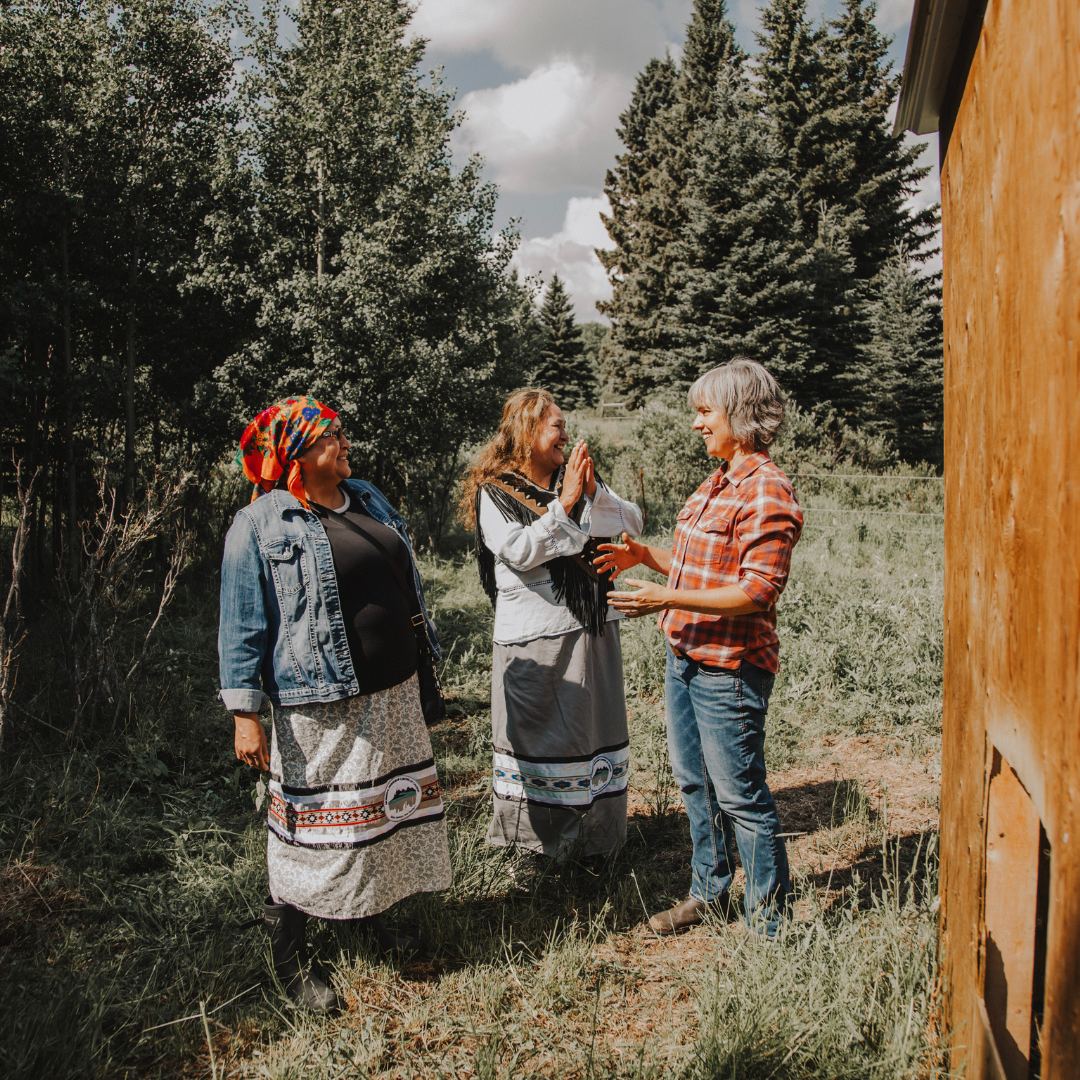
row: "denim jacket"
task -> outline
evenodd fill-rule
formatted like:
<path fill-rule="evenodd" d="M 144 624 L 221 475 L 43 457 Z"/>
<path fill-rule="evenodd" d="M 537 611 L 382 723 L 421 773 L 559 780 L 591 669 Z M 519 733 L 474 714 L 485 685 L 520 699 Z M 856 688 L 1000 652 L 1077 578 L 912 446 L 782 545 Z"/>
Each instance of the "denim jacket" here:
<path fill-rule="evenodd" d="M 339 700 L 360 692 L 346 637 L 330 543 L 317 516 L 287 491 L 274 489 L 238 512 L 226 537 L 221 576 L 219 637 L 221 700 L 232 711 L 258 712 L 269 701 L 280 706 Z M 343 483 L 372 518 L 395 529 L 411 551 L 405 523 L 378 489 L 362 480 L 348 479 Z M 433 626 L 426 612 L 421 581 L 413 558 L 413 580 L 426 623 L 429 644 L 436 659 L 440 653 Z"/>

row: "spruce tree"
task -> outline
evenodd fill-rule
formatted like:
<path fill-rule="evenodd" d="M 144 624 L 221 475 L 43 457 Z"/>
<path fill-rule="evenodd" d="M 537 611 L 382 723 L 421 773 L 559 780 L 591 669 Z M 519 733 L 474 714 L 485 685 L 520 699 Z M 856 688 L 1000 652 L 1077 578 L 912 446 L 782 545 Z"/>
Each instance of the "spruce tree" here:
<path fill-rule="evenodd" d="M 543 334 L 539 363 L 535 377 L 540 386 L 551 391 L 562 409 L 575 409 L 592 405 L 595 399 L 594 378 L 588 358 L 584 354 L 584 344 L 581 332 L 575 321 L 574 311 L 563 282 L 557 275 L 553 275 L 540 311 Z"/>
<path fill-rule="evenodd" d="M 609 231 L 619 248 L 599 255 L 613 280 L 613 300 L 599 309 L 612 318 L 612 335 L 603 352 L 607 373 L 635 405 L 655 388 L 665 388 L 681 374 L 667 368 L 672 340 L 665 314 L 674 303 L 681 279 L 678 244 L 687 220 L 685 193 L 703 131 L 714 114 L 713 90 L 721 70 L 739 70 L 744 57 L 736 42 L 733 25 L 726 17 L 725 0 L 695 0 L 683 57 L 673 84 L 671 63 L 652 62 L 642 74 L 620 135 L 631 151 L 627 136 L 642 132 L 644 151 L 628 156 L 644 182 L 644 191 L 626 214 L 637 228 Z M 624 253 L 622 244 L 628 233 L 638 241 L 635 249 Z M 625 198 L 625 191 L 615 189 L 609 176 L 608 195 Z M 667 104 L 656 107 L 663 97 Z"/>
<path fill-rule="evenodd" d="M 800 220 L 791 193 L 794 182 L 774 126 L 758 107 L 757 96 L 733 74 L 722 75 L 716 94 L 716 118 L 705 130 L 687 201 L 689 221 L 679 248 L 683 277 L 675 302 L 665 313 L 673 342 L 664 359 L 672 387 L 683 390 L 704 370 L 741 353 L 765 363 L 802 405 L 814 405 L 829 399 L 823 390 L 831 384 L 838 350 L 850 349 L 849 324 L 855 300 L 852 290 L 852 266 L 844 234 L 831 215 L 825 215 L 813 231 Z"/>
<path fill-rule="evenodd" d="M 824 209 L 829 210 L 848 236 L 857 279 L 865 284 L 872 282 L 900 243 L 918 260 L 932 253 L 927 247 L 938 222 L 936 206 L 912 213 L 907 204 L 929 170 L 914 164 L 926 144 L 907 145 L 891 133 L 888 114 L 899 91 L 899 78 L 891 74 L 887 53 L 890 41 L 874 26 L 875 4 L 861 0 L 843 0 L 841 14 L 823 27 L 812 27 L 806 15 L 806 0 L 770 0 L 762 11 L 761 51 L 754 59 L 763 109 L 771 119 L 796 184 L 794 194 L 799 218 L 815 227 Z"/>
<path fill-rule="evenodd" d="M 762 13 L 761 49 L 755 60 L 760 107 L 772 125 L 792 179 L 791 196 L 799 231 L 841 238 L 851 265 L 851 279 L 845 283 L 842 274 L 830 274 L 814 288 L 815 324 L 822 363 L 803 388 L 801 402 L 828 401 L 850 417 L 860 412 L 859 384 L 843 374 L 859 367 L 859 350 L 869 341 L 864 305 L 898 244 L 920 261 L 932 254 L 928 246 L 938 219 L 936 206 L 912 213 L 908 203 L 927 171 L 915 164 L 923 145 L 906 146 L 889 131 L 888 114 L 900 87 L 887 59 L 888 40 L 874 27 L 875 4 L 857 0 L 844 0 L 840 15 L 823 27 L 812 27 L 806 15 L 806 0 L 769 0 Z M 850 308 L 851 316 L 836 327 L 823 313 Z"/>
<path fill-rule="evenodd" d="M 516 363 L 521 295 L 506 273 L 516 237 L 492 230 L 496 191 L 482 180 L 479 158 L 454 169 L 449 140 L 456 121 L 451 95 L 418 71 L 425 43 L 405 34 L 412 12 L 405 0 L 303 0 L 294 16 L 283 3 L 268 3 L 254 29 L 255 62 L 246 83 L 248 152 L 257 163 L 258 249 L 249 263 L 230 266 L 230 275 L 257 310 L 257 333 L 219 371 L 218 390 L 239 424 L 254 409 L 287 393 L 312 392 L 340 411 L 352 437 L 354 468 L 395 497 L 441 499 L 461 448 L 483 437 L 497 419 L 501 395 L 522 376 Z M 295 23 L 289 36 L 278 32 L 282 18 Z"/>
<path fill-rule="evenodd" d="M 627 151 L 617 158 L 616 168 L 608 172 L 605 189 L 612 211 L 611 216 L 602 215 L 606 229 L 617 247 L 595 251 L 613 283 L 613 298 L 596 306 L 613 321 L 611 334 L 600 355 L 605 374 L 633 404 L 639 403 L 655 385 L 648 354 L 652 340 L 648 332 L 662 275 L 656 269 L 676 236 L 672 226 L 677 218 L 672 208 L 678 197 L 662 183 L 661 160 L 667 144 L 653 130 L 659 117 L 673 106 L 678 72 L 669 55 L 662 60 L 653 58 L 639 75 L 629 108 L 621 115 L 618 134 Z"/>
<path fill-rule="evenodd" d="M 793 182 L 792 194 L 796 219 L 814 225 L 820 210 L 820 196 L 828 148 L 823 139 L 822 114 L 826 108 L 823 89 L 825 71 L 822 50 L 825 31 L 811 26 L 806 13 L 807 0 L 769 0 L 761 9 L 761 30 L 756 34 L 760 50 L 753 60 L 761 109 L 771 122 L 777 142 Z"/>
<path fill-rule="evenodd" d="M 935 279 L 922 273 L 903 248 L 896 251 L 879 276 L 867 306 L 869 340 L 860 351 L 860 357 L 847 378 L 857 387 L 859 405 L 858 422 L 888 437 L 904 460 L 941 464 L 943 452 L 943 367 L 941 306 Z"/>
<path fill-rule="evenodd" d="M 822 63 L 823 128 L 821 137 L 828 150 L 823 171 L 804 180 L 807 198 L 849 208 L 851 248 L 859 280 L 872 283 L 888 262 L 892 262 L 898 246 L 903 247 L 909 260 L 921 263 L 932 254 L 930 243 L 940 219 L 936 205 L 912 212 L 909 202 L 930 170 L 915 163 L 927 144 L 908 144 L 893 135 L 887 120 L 899 90 L 900 76 L 891 74 L 887 51 L 891 41 L 874 26 L 875 4 L 861 0 L 843 0 L 841 15 L 829 23 L 830 34 L 823 40 Z"/>

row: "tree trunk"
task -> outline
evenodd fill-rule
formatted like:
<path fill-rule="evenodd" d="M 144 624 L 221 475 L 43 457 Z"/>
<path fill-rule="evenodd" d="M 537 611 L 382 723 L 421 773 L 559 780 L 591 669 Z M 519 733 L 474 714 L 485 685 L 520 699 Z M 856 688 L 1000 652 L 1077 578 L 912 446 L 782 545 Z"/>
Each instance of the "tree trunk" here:
<path fill-rule="evenodd" d="M 66 77 L 62 66 L 60 91 L 62 135 L 61 158 L 62 162 L 61 195 L 63 202 L 61 226 L 62 300 L 64 369 L 63 400 L 63 429 L 68 532 L 67 539 L 67 560 L 69 572 L 74 573 L 79 563 L 80 545 L 77 524 L 77 497 L 73 430 L 74 406 L 73 352 L 71 322 L 71 279 L 68 240 L 68 189 L 69 155 L 66 125 Z"/>
<path fill-rule="evenodd" d="M 38 587 L 38 598 L 44 591 L 44 585 L 50 576 L 48 570 L 48 561 L 46 553 L 46 546 L 48 534 L 47 521 L 48 502 L 47 491 L 51 461 L 48 451 L 48 430 L 46 429 L 44 443 L 42 482 L 39 486 L 37 501 L 37 522 L 35 530 L 36 548 L 35 554 L 37 563 L 35 570 Z"/>
<path fill-rule="evenodd" d="M 20 613 L 23 606 L 20 595 L 20 588 L 23 578 L 29 523 L 33 510 L 33 501 L 40 470 L 34 470 L 28 487 L 24 488 L 23 460 L 16 460 L 15 465 L 15 495 L 18 508 L 18 517 L 11 548 L 12 577 L 0 615 L 0 747 L 12 714 L 11 703 L 18 670 L 17 660 L 24 621 Z"/>
<path fill-rule="evenodd" d="M 16 617 L 21 624 L 27 621 L 26 601 L 36 592 L 38 584 L 35 573 L 37 561 L 37 522 L 36 505 L 33 500 L 37 497 L 37 486 L 34 485 L 28 497 L 29 501 L 22 533 L 23 556 L 20 560 L 18 574 L 20 578 L 15 587 Z M 40 385 L 35 377 L 32 392 L 27 403 L 29 407 L 26 424 L 26 453 L 29 465 L 37 474 L 41 467 L 39 419 L 42 411 Z M 31 370 L 31 377 L 44 366 L 41 357 L 43 349 L 36 337 L 32 337 L 25 354 Z"/>
<path fill-rule="evenodd" d="M 67 514 L 67 561 L 69 572 L 74 572 L 79 560 L 79 541 L 77 523 L 75 453 L 73 433 L 74 399 L 73 358 L 71 323 L 70 271 L 68 245 L 68 234 L 65 205 L 65 219 L 61 228 L 61 247 L 63 290 L 63 397 L 64 401 L 63 428 Z M 64 184 L 66 185 L 67 157 L 66 142 L 63 151 Z"/>
<path fill-rule="evenodd" d="M 129 311 L 125 381 L 125 428 L 124 483 L 125 498 L 128 504 L 134 502 L 135 492 L 135 378 L 136 356 L 136 306 L 135 295 L 138 278 L 139 250 L 138 231 L 136 227 L 131 256 L 129 286 Z"/>
<path fill-rule="evenodd" d="M 324 163 L 320 160 L 317 173 L 318 185 L 318 220 L 317 243 L 317 286 L 321 287 L 324 273 L 325 241 L 325 225 L 324 216 L 325 204 L 324 181 Z"/>

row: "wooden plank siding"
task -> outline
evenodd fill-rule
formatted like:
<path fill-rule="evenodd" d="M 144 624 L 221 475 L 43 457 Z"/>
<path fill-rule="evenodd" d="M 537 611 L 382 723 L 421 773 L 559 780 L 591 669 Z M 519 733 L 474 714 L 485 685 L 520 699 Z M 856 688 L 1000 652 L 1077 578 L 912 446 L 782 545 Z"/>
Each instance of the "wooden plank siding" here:
<path fill-rule="evenodd" d="M 1080 2 L 1076 0 L 988 0 L 977 48 L 952 122 L 942 169 L 946 414 L 946 613 L 941 894 L 944 1022 L 956 1048 L 951 1064 L 967 1068 L 968 1080 L 1025 1069 L 1023 1038 L 997 1060 L 986 1038 L 987 942 L 987 823 L 993 770 L 1012 769 L 1022 789 L 1009 789 L 1009 799 L 1029 799 L 1049 847 L 1042 1066 L 1043 1080 L 1080 1078 L 1080 411 Z M 1015 874 L 1015 889 L 1031 899 L 1038 851 L 1006 855 L 1006 823 L 991 840 L 990 874 Z M 991 906 L 1009 898 L 999 876 L 990 889 Z M 1011 970 L 1041 973 L 1038 958 L 1026 967 L 1020 958 Z M 1029 844 L 1033 826 L 1028 821 L 1021 831 Z M 1019 1002 L 1024 993 L 1013 986 L 1009 997 Z"/>

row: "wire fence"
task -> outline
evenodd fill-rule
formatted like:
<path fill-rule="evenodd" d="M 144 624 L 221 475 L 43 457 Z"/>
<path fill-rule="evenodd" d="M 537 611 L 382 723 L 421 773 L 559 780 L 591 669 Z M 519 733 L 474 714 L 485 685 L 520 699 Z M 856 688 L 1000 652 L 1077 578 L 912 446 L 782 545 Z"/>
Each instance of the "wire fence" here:
<path fill-rule="evenodd" d="M 851 479 L 866 479 L 903 482 L 911 481 L 922 482 L 933 482 L 944 483 L 944 477 L 930 476 L 914 476 L 870 474 L 822 473 L 793 473 L 789 479 L 803 478 L 838 479 L 846 480 Z"/>
<path fill-rule="evenodd" d="M 923 517 L 928 517 L 944 520 L 944 513 L 928 512 L 894 511 L 884 511 L 868 509 L 841 509 L 837 508 L 802 506 L 803 511 L 813 511 L 836 514 L 866 514 L 880 516 Z"/>
<path fill-rule="evenodd" d="M 875 524 L 879 526 L 887 526 L 887 519 L 899 519 L 910 524 L 925 520 L 930 529 L 889 529 L 889 536 L 920 536 L 926 538 L 938 538 L 942 536 L 945 515 L 943 511 L 919 510 L 876 509 L 871 507 L 836 507 L 805 504 L 802 508 L 806 516 L 805 527 L 823 531 L 838 531 Z M 874 481 L 900 483 L 909 481 L 944 484 L 944 477 L 845 473 L 795 472 L 790 476 L 793 483 L 803 480 L 822 481 Z M 935 489 L 925 490 L 932 506 L 940 498 Z M 829 489 L 815 485 L 814 490 L 819 496 L 829 497 Z M 880 492 L 875 501 L 892 501 L 895 496 Z M 822 519 L 830 515 L 834 519 L 831 525 Z M 925 500 L 918 498 L 917 504 L 926 505 Z M 842 498 L 849 493 L 838 494 Z M 844 519 L 839 523 L 836 518 Z"/>

